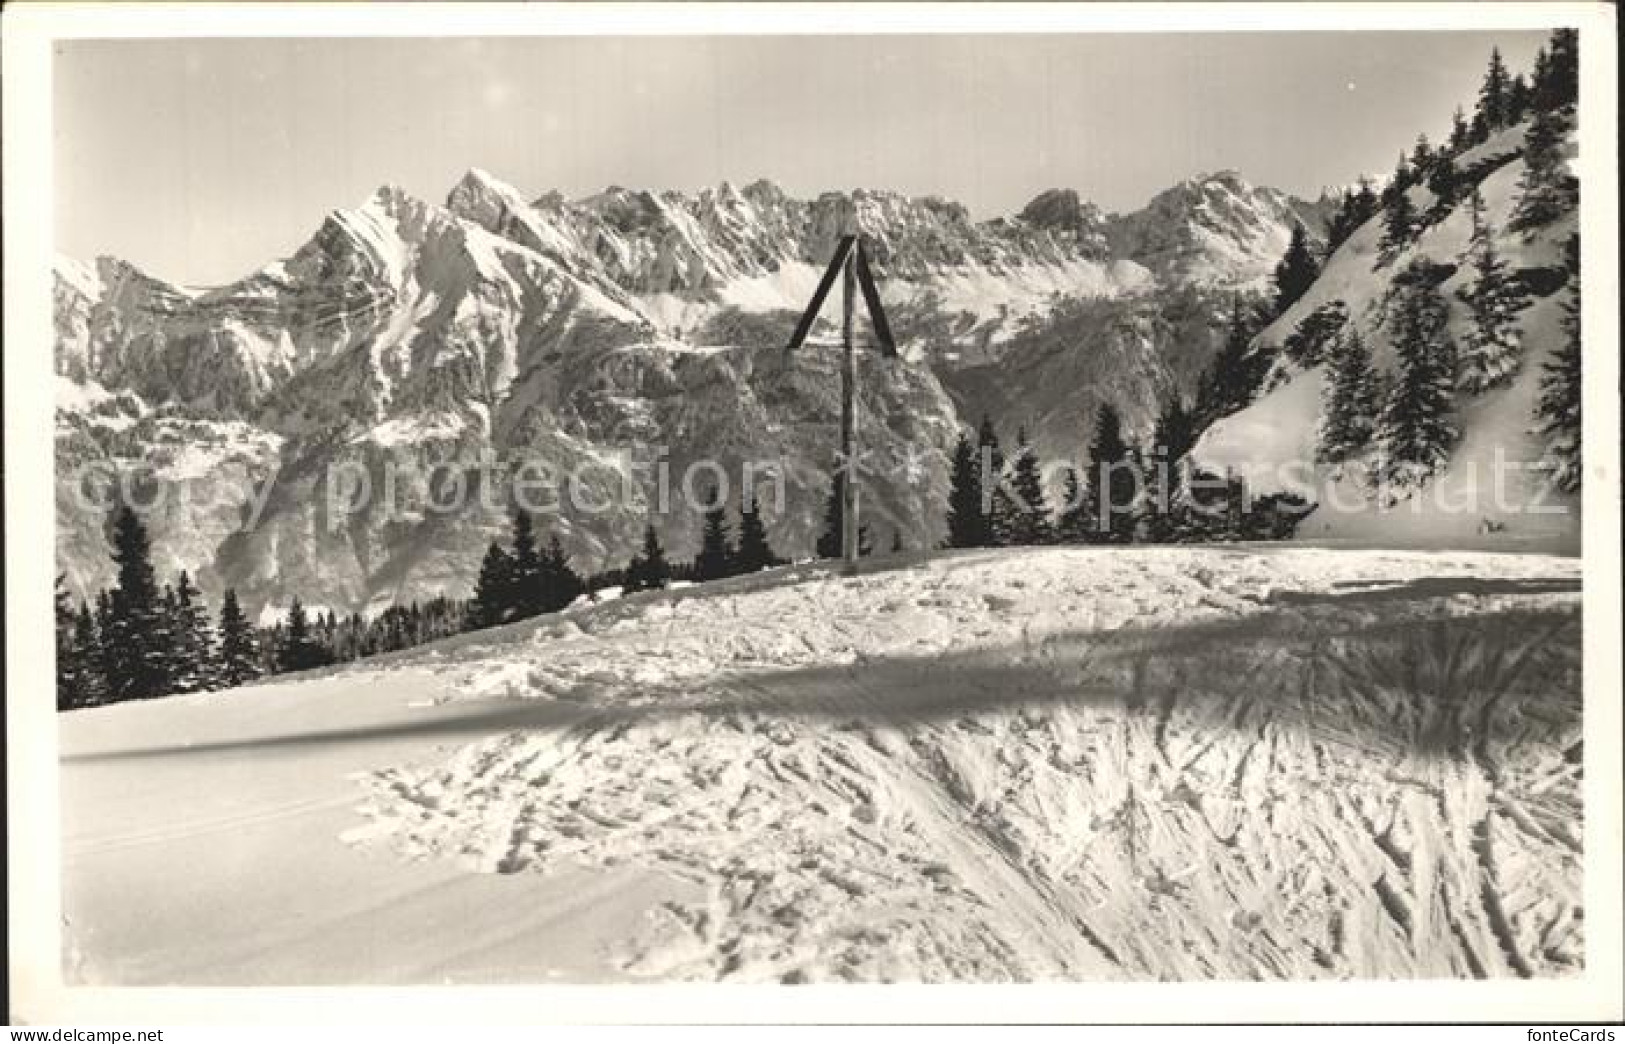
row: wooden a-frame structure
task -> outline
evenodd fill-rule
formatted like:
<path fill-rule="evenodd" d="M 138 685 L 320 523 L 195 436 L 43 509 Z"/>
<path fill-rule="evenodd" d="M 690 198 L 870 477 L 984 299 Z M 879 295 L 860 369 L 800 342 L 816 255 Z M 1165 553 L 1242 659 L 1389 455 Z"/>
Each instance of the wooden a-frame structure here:
<path fill-rule="evenodd" d="M 857 371 L 854 317 L 856 291 L 860 288 L 882 356 L 894 359 L 899 357 L 891 330 L 883 309 L 861 237 L 855 234 L 842 236 L 827 269 L 786 347 L 786 354 L 802 345 L 815 322 L 838 275 L 843 279 L 842 342 L 843 351 L 841 437 L 840 460 L 837 474 L 842 477 L 842 556 L 849 568 L 855 569 L 859 556 L 859 530 L 856 433 L 856 395 Z"/>

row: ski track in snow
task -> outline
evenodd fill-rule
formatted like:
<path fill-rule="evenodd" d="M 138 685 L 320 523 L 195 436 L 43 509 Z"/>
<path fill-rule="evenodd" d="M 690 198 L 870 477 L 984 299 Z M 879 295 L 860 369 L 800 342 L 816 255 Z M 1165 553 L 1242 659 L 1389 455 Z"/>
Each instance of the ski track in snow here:
<path fill-rule="evenodd" d="M 639 596 L 462 640 L 450 649 L 463 698 L 547 699 L 580 711 L 569 726 L 491 734 L 436 761 L 373 771 L 349 844 L 496 876 L 636 869 L 675 877 L 693 887 L 638 913 L 636 930 L 604 944 L 623 978 L 764 981 L 986 981 L 1550 976 L 1576 972 L 1582 964 L 1579 563 L 1539 556 L 1204 548 L 973 553 L 895 560 L 854 579 L 811 566 L 684 591 Z"/>

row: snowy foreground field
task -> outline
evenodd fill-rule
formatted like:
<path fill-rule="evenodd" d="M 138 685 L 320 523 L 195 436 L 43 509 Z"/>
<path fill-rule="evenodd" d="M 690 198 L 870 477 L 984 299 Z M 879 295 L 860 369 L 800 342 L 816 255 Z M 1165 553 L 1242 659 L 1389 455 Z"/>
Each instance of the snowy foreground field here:
<path fill-rule="evenodd" d="M 878 560 L 853 580 L 814 566 L 617 601 L 441 643 L 356 667 L 233 691 L 71 713 L 62 717 L 67 964 L 70 980 L 96 984 L 261 984 L 699 980 L 1006 980 L 1546 976 L 1576 973 L 1583 954 L 1579 561 L 1541 556 L 1211 548 L 989 552 Z"/>

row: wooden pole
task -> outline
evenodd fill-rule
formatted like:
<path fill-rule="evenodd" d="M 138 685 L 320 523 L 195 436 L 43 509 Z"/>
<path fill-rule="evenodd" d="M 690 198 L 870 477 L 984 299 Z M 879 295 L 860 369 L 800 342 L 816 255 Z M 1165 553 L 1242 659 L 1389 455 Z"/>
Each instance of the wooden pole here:
<path fill-rule="evenodd" d="M 844 482 L 843 489 L 842 542 L 844 559 L 849 569 L 855 571 L 859 557 L 859 534 L 856 432 L 856 400 L 857 368 L 854 332 L 854 313 L 856 290 L 856 274 L 854 262 L 855 249 L 848 254 L 843 270 L 842 336 L 843 342 L 841 446 Z"/>

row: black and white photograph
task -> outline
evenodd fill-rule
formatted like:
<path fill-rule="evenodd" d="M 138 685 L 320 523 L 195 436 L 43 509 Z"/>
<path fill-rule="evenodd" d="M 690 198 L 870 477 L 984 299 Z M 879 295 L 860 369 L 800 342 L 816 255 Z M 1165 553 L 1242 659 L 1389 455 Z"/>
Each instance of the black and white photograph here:
<path fill-rule="evenodd" d="M 7 141 L 8 246 L 5 366 L 9 801 L 35 801 L 38 867 L 13 878 L 10 910 L 42 933 L 13 967 L 13 1009 L 71 1024 L 76 996 L 141 997 L 137 987 L 241 989 L 756 985 L 809 1019 L 843 1020 L 823 985 L 1035 985 L 1109 998 L 1132 984 L 1328 988 L 1325 1005 L 1249 1009 L 1295 1020 L 1620 1018 L 1619 453 L 1614 12 L 1598 4 L 1463 5 L 1430 21 L 1326 5 L 1130 5 L 1122 26 L 1083 7 L 972 5 L 934 25 L 927 10 L 788 5 L 783 29 L 767 12 L 672 10 L 664 33 L 582 6 L 509 7 L 461 26 L 451 9 L 380 4 L 364 32 L 284 21 L 253 32 L 207 4 L 148 26 L 141 5 L 28 35 L 30 138 Z M 1060 1021 L 1184 1021 L 1135 994 L 1139 1008 L 1076 1006 Z M 1015 1018 L 946 990 L 907 1017 Z M 607 993 L 597 1019 L 656 1019 Z M 1436 984 L 1385 1010 L 1383 988 Z"/>

